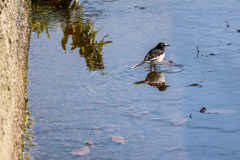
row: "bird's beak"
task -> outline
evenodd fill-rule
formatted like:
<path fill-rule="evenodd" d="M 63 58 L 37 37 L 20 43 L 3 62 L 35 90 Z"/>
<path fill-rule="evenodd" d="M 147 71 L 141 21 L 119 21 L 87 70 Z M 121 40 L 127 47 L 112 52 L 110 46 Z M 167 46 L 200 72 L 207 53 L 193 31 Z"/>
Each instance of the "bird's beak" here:
<path fill-rule="evenodd" d="M 164 45 L 167 46 L 171 46 L 168 44 Z"/>

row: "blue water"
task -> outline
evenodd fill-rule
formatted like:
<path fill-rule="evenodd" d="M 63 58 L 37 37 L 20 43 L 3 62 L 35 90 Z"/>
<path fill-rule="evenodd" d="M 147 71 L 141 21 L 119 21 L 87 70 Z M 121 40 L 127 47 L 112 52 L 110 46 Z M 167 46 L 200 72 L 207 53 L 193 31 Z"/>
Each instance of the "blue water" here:
<path fill-rule="evenodd" d="M 103 68 L 99 67 L 95 64 L 93 68 L 89 67 L 84 56 L 79 54 L 79 48 L 71 50 L 73 41 L 72 35 L 68 35 L 68 40 L 65 51 L 61 44 L 63 37 L 63 26 L 67 25 L 72 12 L 51 6 L 46 3 L 46 16 L 49 16 L 48 35 L 44 29 L 38 36 L 37 31 L 32 29 L 28 63 L 28 79 L 29 83 L 27 87 L 29 112 L 34 124 L 31 129 L 33 134 L 31 139 L 35 145 L 25 147 L 30 149 L 29 153 L 35 160 L 48 159 L 166 159 L 192 160 L 209 159 L 215 160 L 228 159 L 240 159 L 240 127 L 239 123 L 240 113 L 203 114 L 198 111 L 204 106 L 209 110 L 240 110 L 240 73 L 240 35 L 237 31 L 240 27 L 240 1 L 235 0 L 225 1 L 188 1 L 170 0 L 160 1 L 155 0 L 145 1 L 90 0 L 77 2 L 79 6 L 83 6 L 83 23 L 88 19 L 94 24 L 94 30 L 100 29 L 96 36 L 98 42 L 107 34 L 106 40 L 113 42 L 104 45 L 101 51 Z M 140 81 L 144 81 L 149 73 L 148 65 L 144 65 L 134 70 L 130 67 L 141 62 L 148 51 L 161 41 L 171 44 L 166 49 L 166 58 L 175 62 L 177 66 L 158 66 L 156 78 L 165 79 L 165 86 L 163 90 L 153 85 L 149 85 L 145 83 L 135 84 Z M 91 153 L 82 157 L 77 157 L 71 154 L 71 151 L 87 143 L 89 132 L 91 136 Z M 122 146 L 111 141 L 110 136 L 121 136 L 126 138 L 128 142 Z M 199 83 L 202 87 L 188 85 Z M 197 58 L 197 45 L 200 52 Z"/>

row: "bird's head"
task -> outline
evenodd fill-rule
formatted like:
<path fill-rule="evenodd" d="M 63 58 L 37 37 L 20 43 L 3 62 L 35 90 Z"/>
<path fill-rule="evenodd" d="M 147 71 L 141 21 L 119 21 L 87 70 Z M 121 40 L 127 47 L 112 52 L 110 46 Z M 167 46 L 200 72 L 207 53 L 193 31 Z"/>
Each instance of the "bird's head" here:
<path fill-rule="evenodd" d="M 158 49 L 163 49 L 168 46 L 171 46 L 169 45 L 164 42 L 160 42 L 156 47 Z"/>

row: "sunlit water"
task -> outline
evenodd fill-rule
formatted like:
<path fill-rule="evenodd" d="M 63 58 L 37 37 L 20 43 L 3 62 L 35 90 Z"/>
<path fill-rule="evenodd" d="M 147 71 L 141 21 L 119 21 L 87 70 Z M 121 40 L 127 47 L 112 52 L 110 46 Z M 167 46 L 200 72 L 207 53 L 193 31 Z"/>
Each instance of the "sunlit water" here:
<path fill-rule="evenodd" d="M 106 35 L 105 41 L 113 41 L 101 46 L 102 51 L 90 56 L 86 50 L 79 52 L 83 42 L 77 30 L 81 23 L 77 22 L 79 16 L 74 18 L 72 14 L 81 7 L 69 10 L 70 6 L 56 4 L 52 6 L 46 3 L 46 9 L 43 5 L 32 10 L 38 19 L 33 20 L 36 28 L 32 29 L 28 63 L 28 88 L 29 108 L 34 124 L 31 129 L 33 133 L 31 140 L 36 144 L 28 147 L 30 155 L 35 159 L 137 159 L 176 159 L 183 160 L 212 159 L 216 160 L 225 159 L 240 159 L 240 113 L 203 114 L 198 111 L 204 106 L 209 110 L 240 110 L 240 73 L 240 35 L 237 31 L 240 27 L 240 1 L 235 0 L 225 1 L 187 1 L 171 0 L 159 1 L 155 0 L 145 1 L 94 0 L 96 1 L 78 1 L 78 5 L 83 7 L 80 21 L 84 23 L 88 20 L 93 24 L 94 31 L 100 28 L 95 40 L 99 42 Z M 166 48 L 166 58 L 175 62 L 177 66 L 167 66 L 159 65 L 156 72 L 150 72 L 148 65 L 144 65 L 134 70 L 130 67 L 142 61 L 147 52 L 161 41 L 168 43 L 172 46 Z M 82 157 L 77 157 L 71 154 L 71 151 L 82 146 L 87 142 L 89 133 L 91 134 L 91 153 Z M 121 136 L 127 138 L 127 143 L 123 145 L 117 144 L 110 140 L 110 136 Z M 37 27 L 41 20 L 44 27 L 48 30 Z M 197 86 L 188 86 L 192 84 L 200 84 Z M 97 54 L 97 58 L 91 58 Z M 197 45 L 200 52 L 197 52 Z M 45 16 L 41 15 L 45 11 Z"/>

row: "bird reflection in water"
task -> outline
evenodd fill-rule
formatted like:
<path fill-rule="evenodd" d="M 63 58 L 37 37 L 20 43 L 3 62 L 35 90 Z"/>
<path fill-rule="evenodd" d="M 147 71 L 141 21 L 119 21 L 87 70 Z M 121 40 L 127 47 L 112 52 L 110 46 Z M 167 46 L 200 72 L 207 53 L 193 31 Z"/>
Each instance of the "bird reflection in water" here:
<path fill-rule="evenodd" d="M 165 85 L 165 79 L 164 75 L 160 72 L 155 71 L 151 71 L 146 77 L 145 80 L 136 82 L 133 84 L 140 84 L 144 83 L 149 85 L 152 86 L 153 86 L 159 89 L 159 91 L 164 91 L 170 86 Z"/>
<path fill-rule="evenodd" d="M 66 50 L 66 46 L 70 37 L 72 38 L 71 49 L 72 50 L 79 48 L 79 52 L 80 56 L 85 58 L 86 62 L 86 66 L 91 70 L 104 69 L 104 65 L 103 60 L 102 53 L 101 53 L 104 45 L 113 42 L 111 41 L 105 41 L 108 35 L 106 35 L 99 41 L 96 40 L 96 36 L 101 29 L 94 30 L 94 23 L 88 18 L 89 16 L 84 13 L 83 8 L 83 1 L 81 5 L 79 5 L 77 0 L 48 0 L 44 1 L 38 0 L 32 0 L 31 20 L 31 24 L 32 32 L 37 32 L 37 38 L 44 30 L 50 39 L 50 34 L 48 30 L 49 28 L 54 31 L 59 24 L 62 30 L 63 34 L 61 41 L 62 49 Z"/>

